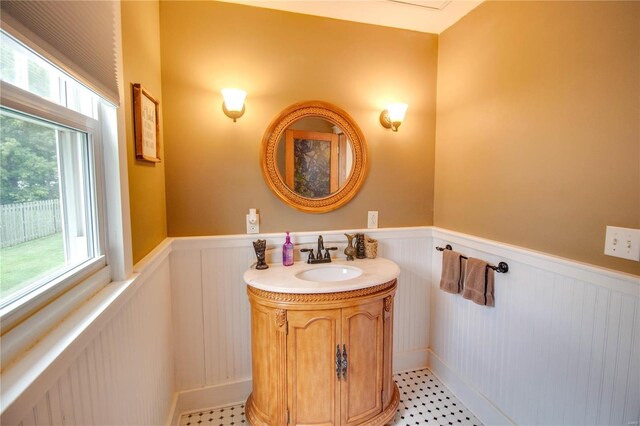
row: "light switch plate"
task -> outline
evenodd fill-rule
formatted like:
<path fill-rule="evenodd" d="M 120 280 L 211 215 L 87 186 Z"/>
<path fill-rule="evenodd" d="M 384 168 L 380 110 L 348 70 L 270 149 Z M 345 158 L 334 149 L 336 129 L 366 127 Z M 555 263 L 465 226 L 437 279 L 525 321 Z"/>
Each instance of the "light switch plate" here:
<path fill-rule="evenodd" d="M 636 261 L 640 261 L 640 229 L 624 228 L 619 227 L 607 226 L 606 231 L 605 249 L 604 253 L 607 255 Z"/>
<path fill-rule="evenodd" d="M 367 225 L 369 229 L 378 228 L 378 211 L 368 211 L 368 216 Z"/>
<path fill-rule="evenodd" d="M 256 214 L 256 219 L 254 223 L 250 223 L 250 217 L 247 213 L 246 218 L 246 233 L 249 234 L 258 234 L 259 232 L 259 214 Z"/>

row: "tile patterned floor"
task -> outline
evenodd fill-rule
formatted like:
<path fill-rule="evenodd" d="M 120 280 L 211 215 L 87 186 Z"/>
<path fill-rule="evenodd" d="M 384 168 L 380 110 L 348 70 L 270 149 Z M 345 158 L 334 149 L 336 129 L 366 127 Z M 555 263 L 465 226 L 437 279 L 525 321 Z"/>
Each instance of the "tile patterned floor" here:
<path fill-rule="evenodd" d="M 394 375 L 394 379 L 398 386 L 400 393 L 400 401 L 397 414 L 394 418 L 393 425 L 403 426 L 414 425 L 481 425 L 480 421 L 432 374 L 429 369 L 402 373 Z"/>
<path fill-rule="evenodd" d="M 401 400 L 392 424 L 396 426 L 423 425 L 476 425 L 481 426 L 480 421 L 427 369 L 395 374 L 394 379 L 398 385 Z M 181 417 L 180 426 L 217 426 L 244 425 L 248 424 L 244 416 L 244 405 L 235 405 L 196 413 L 186 414 Z"/>

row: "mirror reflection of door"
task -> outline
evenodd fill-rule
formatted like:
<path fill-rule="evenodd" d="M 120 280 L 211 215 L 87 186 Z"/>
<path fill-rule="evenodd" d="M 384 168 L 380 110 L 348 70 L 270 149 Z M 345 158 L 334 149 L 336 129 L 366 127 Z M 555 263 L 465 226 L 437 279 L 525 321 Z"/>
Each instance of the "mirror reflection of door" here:
<path fill-rule="evenodd" d="M 339 132 L 338 137 L 338 188 L 340 188 L 345 184 L 351 170 L 352 158 L 352 154 L 351 149 L 345 134 Z"/>
<path fill-rule="evenodd" d="M 341 182 L 346 179 L 346 160 L 339 155 L 340 149 L 346 150 L 346 143 L 344 135 L 302 130 L 294 130 L 288 129 L 285 133 L 285 183 L 297 193 L 305 197 L 316 198 L 326 197 L 337 191 Z"/>

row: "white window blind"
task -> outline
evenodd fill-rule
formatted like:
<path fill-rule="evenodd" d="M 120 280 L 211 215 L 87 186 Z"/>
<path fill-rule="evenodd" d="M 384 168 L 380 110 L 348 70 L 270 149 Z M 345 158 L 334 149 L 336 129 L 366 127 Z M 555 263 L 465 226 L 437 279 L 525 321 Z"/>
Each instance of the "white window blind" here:
<path fill-rule="evenodd" d="M 63 1 L 59 0 L 31 1 L 1 0 L 0 4 L 3 28 L 10 33 L 96 91 L 115 105 L 120 105 L 117 74 L 117 56 L 116 43 L 119 39 L 116 34 L 120 20 L 119 1 Z"/>

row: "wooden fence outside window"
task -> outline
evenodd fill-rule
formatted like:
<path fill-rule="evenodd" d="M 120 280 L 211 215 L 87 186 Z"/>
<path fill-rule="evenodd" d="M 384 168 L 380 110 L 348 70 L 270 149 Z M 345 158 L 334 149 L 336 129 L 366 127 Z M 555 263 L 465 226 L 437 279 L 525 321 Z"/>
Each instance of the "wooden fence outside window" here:
<path fill-rule="evenodd" d="M 0 205 L 0 247 L 5 248 L 36 239 L 48 236 L 62 231 L 60 204 L 58 199 L 31 202 L 10 204 L 6 205 Z"/>

